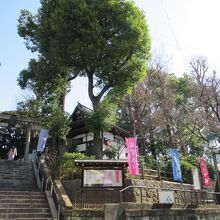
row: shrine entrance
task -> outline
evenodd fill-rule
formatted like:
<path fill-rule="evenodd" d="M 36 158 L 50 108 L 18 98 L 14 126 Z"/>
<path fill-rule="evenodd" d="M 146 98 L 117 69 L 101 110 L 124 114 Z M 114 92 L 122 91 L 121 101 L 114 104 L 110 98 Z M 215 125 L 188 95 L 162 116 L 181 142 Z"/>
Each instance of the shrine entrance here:
<path fill-rule="evenodd" d="M 0 113 L 0 126 L 1 136 L 5 138 L 5 140 L 1 140 L 1 144 L 0 149 L 1 147 L 1 151 L 0 159 L 7 159 L 7 153 L 10 147 L 14 146 L 17 148 L 16 144 L 22 145 L 20 144 L 23 143 L 23 146 L 19 146 L 19 152 L 20 156 L 26 160 L 28 159 L 30 147 L 31 135 L 31 130 L 40 130 L 36 126 L 39 121 L 37 123 L 37 120 L 29 118 L 23 118 L 18 116 L 14 114 L 4 113 Z"/>

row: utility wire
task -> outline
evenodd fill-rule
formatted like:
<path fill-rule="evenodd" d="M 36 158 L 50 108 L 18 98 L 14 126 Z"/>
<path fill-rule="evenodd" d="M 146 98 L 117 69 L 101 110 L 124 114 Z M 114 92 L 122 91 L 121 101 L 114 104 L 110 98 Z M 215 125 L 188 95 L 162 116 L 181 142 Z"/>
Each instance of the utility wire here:
<path fill-rule="evenodd" d="M 178 51 L 179 49 L 180 56 L 185 67 L 185 71 L 187 72 L 187 66 L 184 60 L 182 52 L 176 36 L 173 28 L 172 25 L 171 21 L 168 15 L 168 13 L 165 7 L 163 0 L 161 0 L 162 5 L 167 18 L 169 24 L 175 40 L 177 45 Z"/>

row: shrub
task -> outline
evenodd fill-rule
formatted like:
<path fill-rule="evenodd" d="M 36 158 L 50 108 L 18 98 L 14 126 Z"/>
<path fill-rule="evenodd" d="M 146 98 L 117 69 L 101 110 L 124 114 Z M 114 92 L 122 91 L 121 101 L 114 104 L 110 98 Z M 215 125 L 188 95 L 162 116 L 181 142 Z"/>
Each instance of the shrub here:
<path fill-rule="evenodd" d="M 76 166 L 74 162 L 75 160 L 86 159 L 95 159 L 95 157 L 93 156 L 89 156 L 85 154 L 79 152 L 75 152 L 71 153 L 66 152 L 61 160 L 62 170 L 62 178 L 67 179 L 73 179 L 75 177 L 79 177 L 81 173 L 81 168 Z"/>
<path fill-rule="evenodd" d="M 117 148 L 113 146 L 111 146 L 107 147 L 103 152 L 103 155 L 107 157 L 109 159 L 115 159 L 118 155 Z"/>
<path fill-rule="evenodd" d="M 152 155 L 147 155 L 149 156 L 140 156 L 138 157 L 139 167 L 142 168 L 142 167 L 150 169 L 155 169 L 156 171 L 157 167 L 157 162 Z"/>
<path fill-rule="evenodd" d="M 207 162 L 206 161 L 207 169 L 209 173 L 210 178 L 214 180 L 216 177 L 215 173 L 215 169 L 213 165 L 211 163 Z"/>
<path fill-rule="evenodd" d="M 186 183 L 192 183 L 192 175 L 191 168 L 193 168 L 193 165 L 186 160 L 184 159 L 183 159 L 180 161 L 182 173 L 183 182 Z"/>

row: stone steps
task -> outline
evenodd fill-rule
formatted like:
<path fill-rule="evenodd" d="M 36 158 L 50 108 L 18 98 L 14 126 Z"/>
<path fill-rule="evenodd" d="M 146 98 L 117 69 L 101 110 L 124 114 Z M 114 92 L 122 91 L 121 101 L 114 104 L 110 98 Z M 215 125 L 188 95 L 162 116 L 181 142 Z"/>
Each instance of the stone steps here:
<path fill-rule="evenodd" d="M 5 191 L 12 191 L 10 190 L 17 191 L 36 191 L 38 190 L 35 179 L 32 163 L 31 161 L 16 161 L 0 160 L 0 190 Z"/>
<path fill-rule="evenodd" d="M 32 163 L 30 162 L 14 161 L 0 160 L 0 220 L 14 219 L 15 220 L 26 220 L 24 219 L 33 220 L 53 220 L 51 213 L 48 203 L 46 195 L 44 192 L 39 192 L 37 187 L 33 170 Z"/>
<path fill-rule="evenodd" d="M 33 208 L 29 209 L 25 208 L 16 208 L 12 207 L 14 208 L 0 208 L 0 216 L 3 212 L 4 214 L 8 213 L 13 214 L 13 213 L 20 214 L 27 213 L 25 214 L 31 213 L 35 213 L 46 214 L 50 213 L 50 212 L 49 208 Z"/>
<path fill-rule="evenodd" d="M 0 218 L 1 220 L 4 219 L 18 219 L 16 218 L 25 219 L 23 218 L 32 219 L 37 219 L 35 218 L 40 219 L 38 218 L 45 219 L 52 219 L 51 216 L 51 214 L 49 213 L 36 213 L 32 212 L 34 213 L 0 213 Z"/>
<path fill-rule="evenodd" d="M 17 200 L 13 199 L 0 199 L 0 203 L 31 203 L 29 202 L 34 203 L 44 203 L 47 202 L 43 199 L 15 199 Z"/>
<path fill-rule="evenodd" d="M 0 191 L 0 219 L 31 219 L 35 220 L 40 219 L 44 220 L 48 219 L 52 220 L 52 216 L 50 210 L 46 196 L 46 194 L 42 192 L 19 191 Z"/>
<path fill-rule="evenodd" d="M 13 220 L 53 220 L 53 218 L 13 218 Z M 3 219 L 3 220 L 7 220 L 5 219 Z M 2 219 L 1 219 L 1 220 L 2 220 Z"/>
<path fill-rule="evenodd" d="M 12 202 L 10 203 L 2 203 L 0 204 L 0 208 L 47 208 L 48 206 L 48 204 L 46 203 L 18 203 Z"/>
<path fill-rule="evenodd" d="M 0 196 L 3 195 L 5 195 L 7 192 L 7 195 L 41 195 L 45 196 L 45 193 L 43 192 L 29 191 L 1 191 L 0 189 Z"/>
<path fill-rule="evenodd" d="M 45 195 L 39 194 L 32 194 L 34 195 L 28 194 L 21 194 L 23 193 L 19 194 L 14 194 L 16 195 L 6 193 L 4 194 L 0 194 L 0 200 L 3 199 L 7 198 L 10 199 L 31 199 L 29 200 L 36 199 L 44 199 L 45 197 Z"/>

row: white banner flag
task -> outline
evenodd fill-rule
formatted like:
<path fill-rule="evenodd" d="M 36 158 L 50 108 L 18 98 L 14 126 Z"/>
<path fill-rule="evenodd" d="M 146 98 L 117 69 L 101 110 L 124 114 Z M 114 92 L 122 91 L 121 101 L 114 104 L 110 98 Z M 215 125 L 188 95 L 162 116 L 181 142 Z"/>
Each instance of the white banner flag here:
<path fill-rule="evenodd" d="M 41 130 L 39 136 L 38 144 L 37 147 L 37 151 L 39 152 L 43 152 L 45 147 L 48 136 L 48 130 L 42 129 Z"/>
<path fill-rule="evenodd" d="M 199 190 L 201 189 L 201 185 L 200 180 L 199 171 L 197 167 L 192 167 L 194 168 L 191 168 L 193 180 L 194 189 Z"/>

